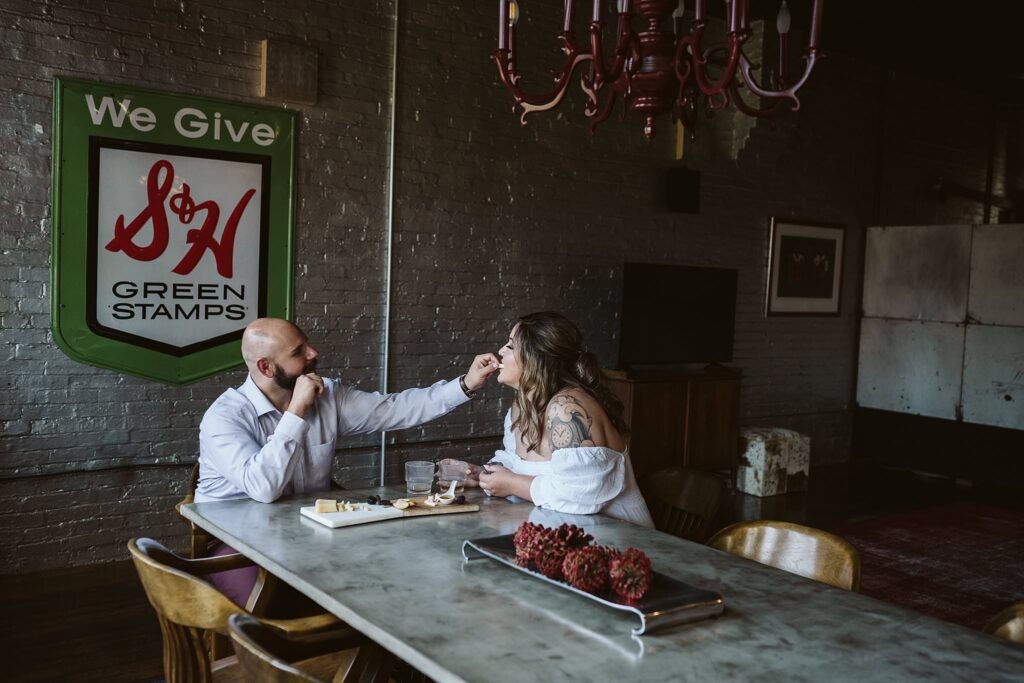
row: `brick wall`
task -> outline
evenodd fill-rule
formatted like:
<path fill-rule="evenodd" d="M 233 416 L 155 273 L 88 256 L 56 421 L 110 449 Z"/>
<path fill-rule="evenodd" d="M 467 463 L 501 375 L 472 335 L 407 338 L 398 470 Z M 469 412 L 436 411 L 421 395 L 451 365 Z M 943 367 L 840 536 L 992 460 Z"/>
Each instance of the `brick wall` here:
<path fill-rule="evenodd" d="M 945 197 L 936 196 L 934 189 L 941 181 L 982 193 L 985 189 L 988 161 L 994 126 L 991 94 L 967 92 L 901 73 L 889 74 L 886 90 L 885 124 L 882 143 L 883 166 L 881 184 L 881 215 L 886 225 L 973 224 L 984 222 L 984 206 L 982 202 L 947 193 Z M 1003 169 L 996 169 L 994 190 L 1001 194 L 1004 175 Z M 935 116 L 907 116 L 908 112 L 924 109 L 925 105 Z M 996 222 L 997 213 L 993 211 L 992 220 Z"/>
<path fill-rule="evenodd" d="M 735 146 L 727 117 L 702 122 L 697 143 L 687 146 L 685 162 L 703 173 L 700 214 L 667 214 L 653 190 L 672 159 L 672 127 L 662 119 L 657 139 L 645 142 L 638 121 L 608 122 L 590 137 L 576 85 L 559 111 L 535 116 L 521 129 L 487 56 L 495 44 L 491 3 L 402 2 L 398 46 L 391 356 L 381 358 L 384 323 L 389 105 L 394 6 L 365 0 L 126 2 L 111 0 L 5 0 L 0 10 L 0 264 L 0 345 L 7 371 L 2 381 L 0 461 L 0 573 L 16 573 L 123 558 L 126 539 L 144 533 L 183 549 L 185 528 L 173 512 L 197 452 L 197 428 L 204 408 L 226 387 L 242 382 L 238 370 L 179 389 L 78 364 L 59 352 L 49 331 L 51 89 L 56 74 L 248 102 L 258 102 L 259 40 L 271 38 L 314 45 L 320 53 L 318 104 L 299 108 L 295 316 L 322 354 L 321 370 L 376 389 L 387 362 L 393 390 L 455 376 L 476 353 L 497 349 L 517 314 L 555 308 L 578 320 L 602 362 L 615 363 L 623 260 L 737 268 L 739 275 L 734 364 L 744 370 L 742 409 L 745 423 L 791 425 L 811 435 L 816 464 L 848 458 L 862 230 L 873 219 L 879 104 L 878 71 L 835 55 L 822 65 L 803 95 L 803 112 L 781 119 L 775 130 L 759 121 L 744 145 Z M 841 317 L 797 319 L 762 317 L 769 219 L 771 215 L 835 222 L 848 227 Z M 948 160 L 949 174 L 973 178 L 985 169 L 969 130 L 950 138 L 950 125 L 918 126 L 930 112 L 910 94 L 887 103 L 885 207 L 901 220 L 936 220 L 950 209 L 919 210 L 914 184 L 940 156 Z M 494 447 L 509 393 L 493 386 L 470 405 L 431 425 L 392 435 L 387 479 L 397 482 L 402 459 L 445 454 L 481 458 Z M 558 2 L 525 15 L 519 30 L 529 78 L 545 87 Z M 336 478 L 352 486 L 375 482 L 379 469 L 377 435 L 339 442 Z M 984 125 L 985 105 L 963 100 L 956 104 L 969 128 Z M 724 152 L 742 146 L 735 160 Z"/>

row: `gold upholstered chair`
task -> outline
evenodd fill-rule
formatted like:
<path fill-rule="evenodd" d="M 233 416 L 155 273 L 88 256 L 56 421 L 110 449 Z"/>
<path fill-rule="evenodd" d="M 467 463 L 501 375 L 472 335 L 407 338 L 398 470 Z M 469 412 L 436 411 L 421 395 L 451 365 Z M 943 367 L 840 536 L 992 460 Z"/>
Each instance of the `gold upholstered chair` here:
<path fill-rule="evenodd" d="M 985 632 L 1008 640 L 1015 643 L 1024 644 L 1024 602 L 1018 602 L 1000 611 L 984 628 Z"/>
<path fill-rule="evenodd" d="M 251 561 L 239 554 L 190 560 L 181 557 L 153 539 L 138 538 L 128 541 L 128 548 L 148 599 L 157 614 L 163 637 L 163 660 L 165 680 L 169 683 L 185 683 L 230 680 L 241 680 L 235 657 L 217 659 L 212 648 L 215 634 L 227 635 L 228 619 L 232 614 L 242 611 L 234 602 L 201 577 L 208 574 L 252 565 Z M 328 628 L 339 629 L 348 628 L 331 615 L 321 614 L 298 619 L 272 620 L 267 622 L 292 633 L 312 633 Z M 247 605 L 247 611 L 261 608 L 262 583 L 258 582 Z M 352 638 L 359 637 L 352 631 Z"/>
<path fill-rule="evenodd" d="M 651 474 L 640 482 L 640 486 L 658 530 L 692 541 L 703 543 L 710 534 L 722 502 L 726 495 L 725 483 L 721 478 L 711 473 L 684 467 L 670 467 Z"/>
<path fill-rule="evenodd" d="M 858 552 L 851 544 L 836 535 L 814 528 L 787 522 L 761 520 L 736 523 L 721 530 L 708 541 L 708 545 L 717 549 L 843 589 L 857 591 L 860 583 L 860 564 Z"/>
<path fill-rule="evenodd" d="M 228 629 L 241 668 L 247 681 L 272 681 L 276 683 L 326 683 L 334 681 L 349 681 L 370 682 L 387 681 L 392 666 L 392 657 L 387 651 L 374 644 L 367 644 L 361 636 L 354 638 L 350 629 L 331 630 L 310 634 L 292 634 L 261 619 L 242 613 L 237 613 L 228 618 Z"/>

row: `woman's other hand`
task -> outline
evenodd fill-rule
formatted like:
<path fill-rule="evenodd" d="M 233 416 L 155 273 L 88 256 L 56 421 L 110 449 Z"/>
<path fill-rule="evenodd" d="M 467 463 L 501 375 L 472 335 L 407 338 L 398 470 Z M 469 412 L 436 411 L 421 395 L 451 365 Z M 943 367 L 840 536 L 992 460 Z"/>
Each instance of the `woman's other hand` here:
<path fill-rule="evenodd" d="M 490 465 L 481 470 L 478 477 L 480 488 L 489 495 L 501 497 L 516 496 L 525 500 L 533 500 L 530 496 L 530 486 L 534 477 L 515 474 L 506 468 L 499 465 Z"/>

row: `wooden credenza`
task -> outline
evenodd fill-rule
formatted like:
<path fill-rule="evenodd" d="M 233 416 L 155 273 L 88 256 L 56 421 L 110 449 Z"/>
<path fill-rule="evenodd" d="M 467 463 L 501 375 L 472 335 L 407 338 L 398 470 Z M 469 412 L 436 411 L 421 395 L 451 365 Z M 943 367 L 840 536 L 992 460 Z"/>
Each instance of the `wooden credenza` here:
<path fill-rule="evenodd" d="M 718 366 L 709 366 L 698 370 L 662 372 L 632 376 L 620 371 L 604 370 L 609 384 L 625 406 L 624 417 L 630 428 L 630 455 L 637 480 L 664 467 L 680 465 L 706 470 L 735 469 L 738 453 L 739 423 L 740 370 Z"/>

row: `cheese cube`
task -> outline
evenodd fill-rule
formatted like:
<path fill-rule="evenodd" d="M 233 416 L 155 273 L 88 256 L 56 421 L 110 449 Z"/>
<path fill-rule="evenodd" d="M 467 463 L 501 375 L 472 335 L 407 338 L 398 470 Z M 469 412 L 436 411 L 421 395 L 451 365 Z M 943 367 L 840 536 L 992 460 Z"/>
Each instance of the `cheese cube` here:
<path fill-rule="evenodd" d="M 315 502 L 315 512 L 320 513 L 337 512 L 338 508 L 337 501 L 333 499 L 317 499 Z"/>

